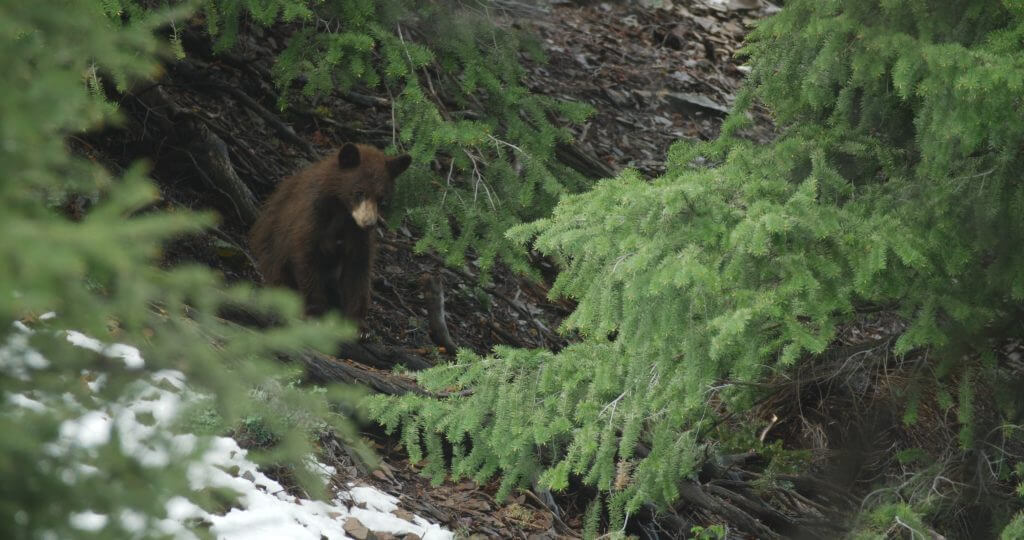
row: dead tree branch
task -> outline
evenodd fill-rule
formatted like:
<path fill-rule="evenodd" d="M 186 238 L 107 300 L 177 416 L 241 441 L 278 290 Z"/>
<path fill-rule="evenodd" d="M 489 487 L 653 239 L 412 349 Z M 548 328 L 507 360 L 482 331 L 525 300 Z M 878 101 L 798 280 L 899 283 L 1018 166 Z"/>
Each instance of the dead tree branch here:
<path fill-rule="evenodd" d="M 443 286 L 440 279 L 435 275 L 425 274 L 420 278 L 420 283 L 427 301 L 429 335 L 436 345 L 443 347 L 450 354 L 455 354 L 457 347 L 448 330 L 444 305 L 445 301 Z"/>

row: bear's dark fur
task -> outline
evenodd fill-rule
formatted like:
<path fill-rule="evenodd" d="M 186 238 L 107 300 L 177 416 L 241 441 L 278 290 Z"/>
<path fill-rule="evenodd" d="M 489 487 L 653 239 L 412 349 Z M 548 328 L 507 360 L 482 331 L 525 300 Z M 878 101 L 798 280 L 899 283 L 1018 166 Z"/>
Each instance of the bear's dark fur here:
<path fill-rule="evenodd" d="M 348 318 L 362 322 L 369 308 L 372 269 L 376 248 L 375 227 L 379 218 L 379 209 L 393 194 L 396 177 L 407 169 L 411 161 L 408 155 L 392 157 L 371 146 L 347 143 L 336 152 L 283 181 L 268 200 L 250 232 L 250 247 L 267 284 L 292 287 L 303 295 L 307 315 L 320 315 L 330 309 L 335 309 Z"/>

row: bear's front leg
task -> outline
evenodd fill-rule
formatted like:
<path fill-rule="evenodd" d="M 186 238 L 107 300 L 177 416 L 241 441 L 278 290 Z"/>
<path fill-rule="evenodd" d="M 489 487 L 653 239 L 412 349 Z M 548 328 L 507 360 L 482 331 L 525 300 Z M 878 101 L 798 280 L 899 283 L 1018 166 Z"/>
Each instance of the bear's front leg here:
<path fill-rule="evenodd" d="M 320 276 L 315 274 L 307 276 L 307 280 L 299 286 L 303 294 L 305 306 L 305 313 L 307 317 L 322 317 L 331 307 L 330 297 L 328 283 Z"/>
<path fill-rule="evenodd" d="M 365 319 L 368 312 L 371 296 L 370 274 L 368 269 L 361 268 L 358 264 L 339 265 L 337 288 L 338 293 L 337 300 L 339 309 L 345 317 L 360 324 L 360 333 L 363 334 L 365 330 Z"/>

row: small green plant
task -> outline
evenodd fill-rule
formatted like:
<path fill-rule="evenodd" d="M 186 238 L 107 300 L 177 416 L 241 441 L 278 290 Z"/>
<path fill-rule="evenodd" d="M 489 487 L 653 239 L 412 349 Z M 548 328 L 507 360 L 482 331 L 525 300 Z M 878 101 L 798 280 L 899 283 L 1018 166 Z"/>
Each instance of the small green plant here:
<path fill-rule="evenodd" d="M 721 540 L 727 537 L 727 530 L 724 524 L 716 524 L 705 527 L 696 525 L 691 528 L 690 532 L 693 538 L 701 540 Z"/>
<path fill-rule="evenodd" d="M 268 448 L 273 446 L 278 441 L 278 437 L 274 434 L 260 416 L 247 416 L 242 419 L 240 427 L 231 434 L 244 447 Z"/>
<path fill-rule="evenodd" d="M 179 430 L 186 432 L 193 433 L 197 435 L 224 435 L 229 428 L 224 425 L 223 418 L 219 415 L 211 398 L 197 400 L 185 408 L 179 416 Z"/>

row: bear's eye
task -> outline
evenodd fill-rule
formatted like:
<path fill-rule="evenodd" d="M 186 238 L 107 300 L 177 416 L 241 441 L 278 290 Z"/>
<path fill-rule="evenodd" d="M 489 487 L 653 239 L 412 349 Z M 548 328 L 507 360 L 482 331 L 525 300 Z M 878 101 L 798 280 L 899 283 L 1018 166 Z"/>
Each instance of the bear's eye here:
<path fill-rule="evenodd" d="M 362 191 L 356 191 L 354 195 L 355 195 L 356 200 L 360 201 L 364 199 L 366 194 Z"/>

